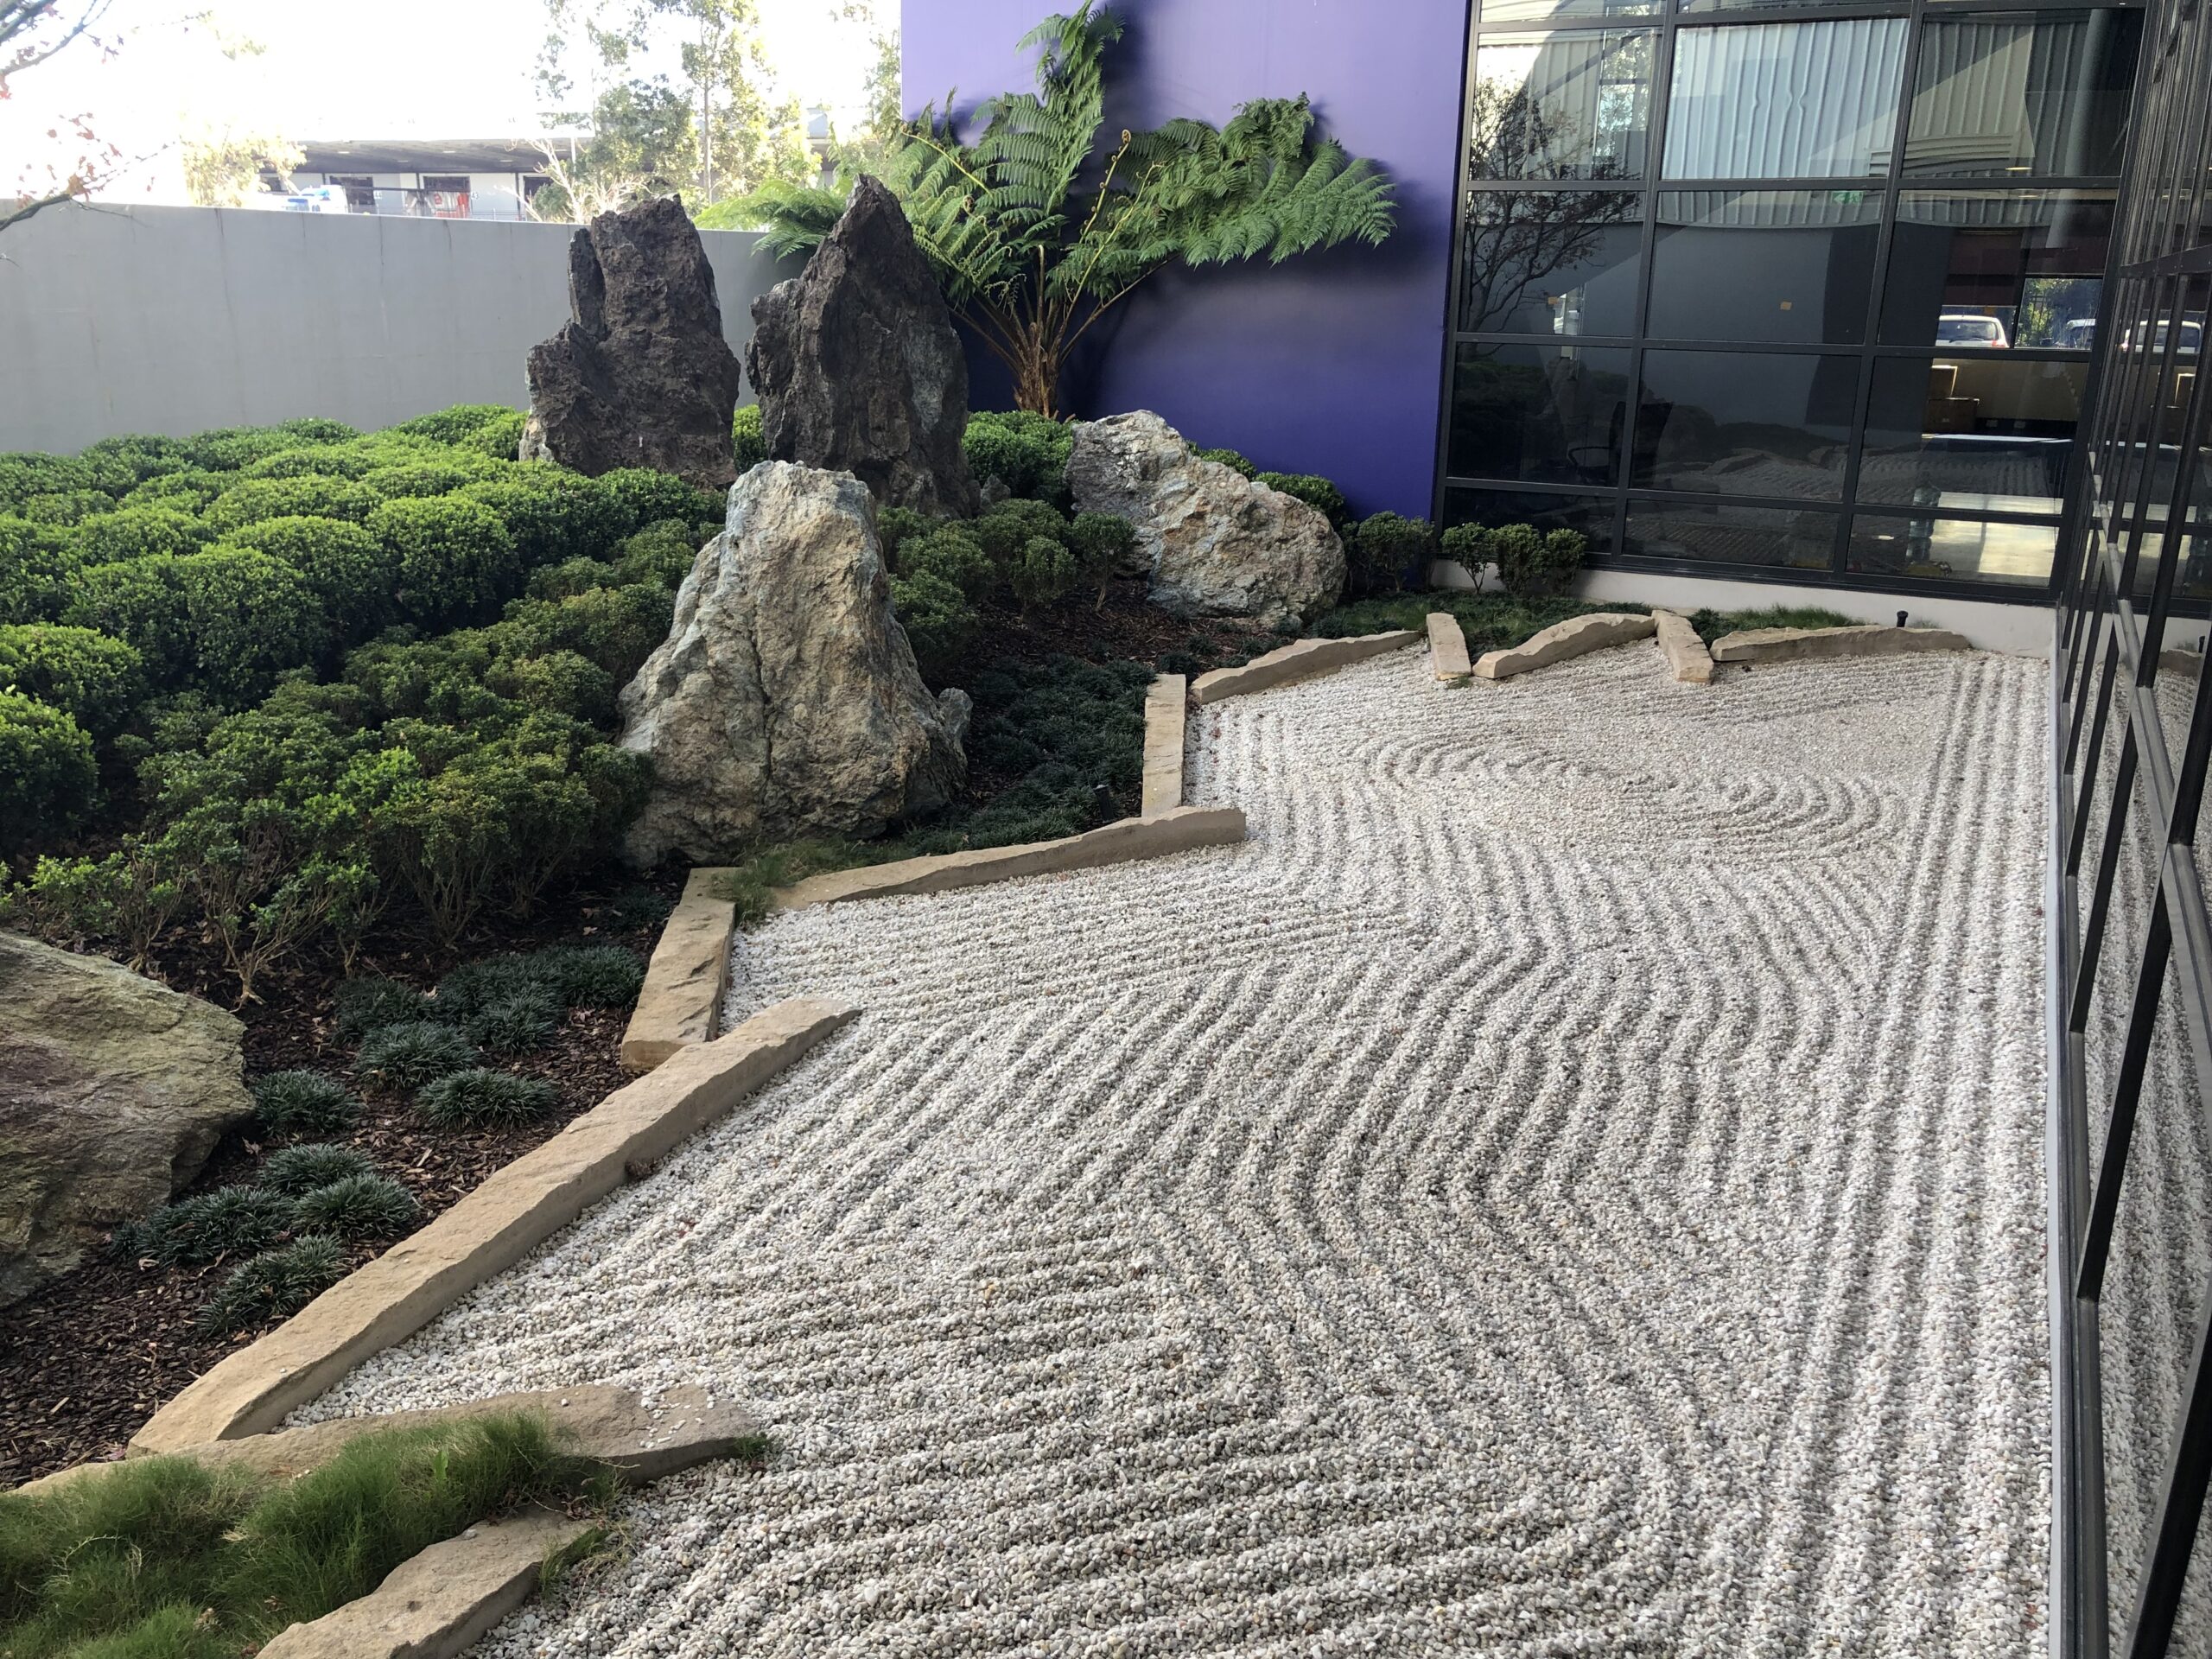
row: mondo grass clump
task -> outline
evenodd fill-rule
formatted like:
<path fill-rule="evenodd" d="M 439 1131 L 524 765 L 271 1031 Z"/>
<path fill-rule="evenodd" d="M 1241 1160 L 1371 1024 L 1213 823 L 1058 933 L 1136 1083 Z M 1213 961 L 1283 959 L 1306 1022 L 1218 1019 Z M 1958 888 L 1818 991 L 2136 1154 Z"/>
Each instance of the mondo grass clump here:
<path fill-rule="evenodd" d="M 563 945 L 540 950 L 524 959 L 541 982 L 569 1007 L 622 1010 L 633 1004 L 643 986 L 646 964 L 637 952 L 617 945 Z"/>
<path fill-rule="evenodd" d="M 457 1071 L 426 1084 L 416 1095 L 416 1109 L 428 1122 L 441 1128 L 514 1128 L 540 1122 L 557 1107 L 559 1095 L 552 1084 L 543 1080 L 482 1069 Z"/>
<path fill-rule="evenodd" d="M 149 1258 L 166 1266 L 203 1266 L 222 1258 L 259 1252 L 281 1240 L 291 1228 L 292 1203 L 285 1194 L 270 1189 L 232 1186 L 191 1196 L 159 1209 L 142 1221 L 124 1226 L 116 1236 L 116 1249 L 127 1259 Z"/>
<path fill-rule="evenodd" d="M 374 1164 L 364 1154 L 349 1147 L 315 1142 L 287 1147 L 271 1154 L 263 1165 L 257 1178 L 258 1185 L 294 1198 L 334 1183 L 374 1173 Z"/>
<path fill-rule="evenodd" d="M 1707 646 L 1729 632 L 1768 628 L 1815 629 L 1859 625 L 1861 620 L 1818 607 L 1776 607 L 1764 608 L 1720 612 L 1704 607 L 1689 615 L 1690 625 Z"/>
<path fill-rule="evenodd" d="M 416 1090 L 435 1079 L 474 1065 L 478 1053 L 462 1033 L 444 1024 L 429 1021 L 413 1021 L 385 1027 L 371 1033 L 362 1045 L 356 1060 L 356 1075 L 381 1087 L 395 1090 Z"/>
<path fill-rule="evenodd" d="M 269 1074 L 255 1083 L 251 1090 L 257 1117 L 264 1128 L 273 1133 L 332 1133 L 349 1127 L 358 1119 L 361 1103 L 339 1080 L 325 1073 L 309 1070 L 289 1070 Z"/>
<path fill-rule="evenodd" d="M 292 1315 L 344 1276 L 346 1271 L 345 1254 L 339 1239 L 324 1234 L 309 1234 L 252 1258 L 230 1274 L 195 1315 L 195 1328 L 205 1336 L 226 1335 Z M 292 1201 L 285 1201 L 288 1217 L 293 1211 Z"/>
<path fill-rule="evenodd" d="M 543 985 L 530 985 L 486 1003 L 465 1016 L 461 1026 L 471 1042 L 494 1055 L 512 1056 L 537 1051 L 551 1040 L 564 1007 L 555 993 Z"/>
<path fill-rule="evenodd" d="M 412 988 L 382 976 L 366 976 L 344 981 L 334 995 L 334 1007 L 337 1033 L 341 1040 L 356 1044 L 373 1032 L 392 1025 L 420 1021 L 434 1017 L 427 997 Z"/>
<path fill-rule="evenodd" d="M 316 1619 L 369 1592 L 393 1569 L 424 1549 L 519 1506 L 603 1509 L 613 1494 L 611 1470 L 563 1451 L 542 1417 L 503 1413 L 461 1423 L 366 1434 L 349 1443 L 331 1463 L 288 1483 L 237 1469 L 211 1471 L 185 1458 L 160 1458 L 120 1463 L 40 1494 L 0 1494 L 0 1654 L 106 1659 L 237 1659 L 291 1624 Z"/>
<path fill-rule="evenodd" d="M 421 1215 L 416 1198 L 399 1183 L 382 1175 L 365 1173 L 347 1176 L 302 1194 L 294 1204 L 294 1225 L 304 1234 L 326 1234 L 351 1242 L 390 1239 L 412 1229 Z"/>

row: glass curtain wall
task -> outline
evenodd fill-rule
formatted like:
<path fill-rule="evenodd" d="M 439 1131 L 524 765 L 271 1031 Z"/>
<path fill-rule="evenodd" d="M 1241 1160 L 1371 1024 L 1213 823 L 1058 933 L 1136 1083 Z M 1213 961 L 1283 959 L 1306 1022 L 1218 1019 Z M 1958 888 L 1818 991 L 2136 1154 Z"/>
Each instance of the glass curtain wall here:
<path fill-rule="evenodd" d="M 2141 29 L 2139 10 L 1942 0 L 1783 4 L 1726 0 L 1476 0 L 1469 62 L 1463 181 L 1439 505 L 1441 521 L 1569 525 L 1585 531 L 1599 558 L 1654 568 L 1878 588 L 2040 598 L 2049 590 L 2059 520 L 2079 474 L 2075 439 L 2101 356 L 2105 316 L 2116 199 Z M 2174 314 L 2177 345 L 2193 350 L 2202 304 Z"/>

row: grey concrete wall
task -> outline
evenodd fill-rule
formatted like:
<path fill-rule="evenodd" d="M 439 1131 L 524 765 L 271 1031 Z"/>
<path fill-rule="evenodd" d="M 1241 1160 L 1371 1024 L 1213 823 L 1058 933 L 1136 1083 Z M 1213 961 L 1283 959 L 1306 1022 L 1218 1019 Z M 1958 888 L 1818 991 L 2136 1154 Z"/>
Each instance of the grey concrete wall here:
<path fill-rule="evenodd" d="M 71 452 L 103 437 L 132 432 L 181 435 L 211 428 L 320 415 L 371 429 L 461 402 L 526 405 L 525 354 L 567 319 L 566 248 L 574 226 L 531 223 L 285 213 L 233 208 L 69 207 L 48 211 L 0 237 L 0 451 Z M 753 298 L 789 271 L 755 254 L 755 232 L 702 232 L 730 343 L 742 354 Z"/>

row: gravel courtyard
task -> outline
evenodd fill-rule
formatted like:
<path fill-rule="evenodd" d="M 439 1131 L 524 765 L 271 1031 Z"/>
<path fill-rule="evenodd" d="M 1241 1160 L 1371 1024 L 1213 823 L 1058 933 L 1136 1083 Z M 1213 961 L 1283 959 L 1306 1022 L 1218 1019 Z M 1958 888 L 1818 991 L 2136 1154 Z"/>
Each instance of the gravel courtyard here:
<path fill-rule="evenodd" d="M 1499 685 L 1437 688 L 1418 651 L 1200 712 L 1190 798 L 1245 808 L 1251 842 L 1148 865 L 783 917 L 743 943 L 737 1012 L 802 992 L 847 995 L 865 1014 L 728 1120 L 302 1414 L 325 1415 L 580 1382 L 705 1383 L 753 1406 L 780 1448 L 765 1473 L 709 1470 L 667 1482 L 630 1506 L 627 1560 L 498 1631 L 481 1652 L 518 1655 L 1387 1655 L 2034 1656 L 2043 1644 L 2046 1418 L 2041 1153 L 2043 665 L 1985 655 L 1761 668 L 1705 689 L 1673 684 L 1643 643 Z"/>

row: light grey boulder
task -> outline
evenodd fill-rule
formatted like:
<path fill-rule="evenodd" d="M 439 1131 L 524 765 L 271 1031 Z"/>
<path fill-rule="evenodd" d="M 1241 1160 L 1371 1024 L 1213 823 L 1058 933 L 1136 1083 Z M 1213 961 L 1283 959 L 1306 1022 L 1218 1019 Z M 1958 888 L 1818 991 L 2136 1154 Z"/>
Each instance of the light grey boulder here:
<path fill-rule="evenodd" d="M 78 955 L 0 932 L 0 1306 L 16 1301 L 79 1264 L 115 1224 L 153 1211 L 194 1178 L 225 1131 L 250 1116 L 252 1104 L 243 1083 L 242 1024 L 199 999 L 168 989 L 105 958 Z"/>
<path fill-rule="evenodd" d="M 1306 620 L 1334 604 L 1342 594 L 1346 573 L 1345 550 L 1325 515 L 1301 500 L 1247 479 L 1227 466 L 1199 458 L 1179 434 L 1154 412 L 1136 411 L 1074 426 L 1067 476 L 1076 511 L 1110 513 L 1127 518 L 1136 532 L 1138 557 L 1154 603 L 1179 615 L 1249 615 L 1273 626 Z"/>
<path fill-rule="evenodd" d="M 625 848 L 632 861 L 648 866 L 675 852 L 700 863 L 733 859 L 754 840 L 818 830 L 863 836 L 950 801 L 966 777 L 963 741 L 971 704 L 963 691 L 931 696 L 918 676 L 910 643 L 891 611 L 888 582 L 868 489 L 854 475 L 772 461 L 753 467 L 732 488 L 725 531 L 705 546 L 679 590 L 671 632 L 620 696 L 623 747 L 652 757 L 655 783 Z"/>

